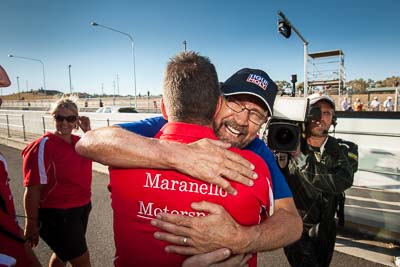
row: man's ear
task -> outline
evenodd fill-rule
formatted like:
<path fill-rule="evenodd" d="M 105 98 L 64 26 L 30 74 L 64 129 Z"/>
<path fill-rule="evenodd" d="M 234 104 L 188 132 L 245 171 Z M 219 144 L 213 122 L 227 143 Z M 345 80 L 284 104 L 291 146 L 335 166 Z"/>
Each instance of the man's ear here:
<path fill-rule="evenodd" d="M 161 110 L 163 118 L 168 121 L 168 117 L 165 105 L 162 97 L 161 102 Z"/>
<path fill-rule="evenodd" d="M 224 99 L 224 97 L 222 96 L 220 96 L 217 103 L 216 109 L 214 114 L 213 119 L 215 119 L 217 115 L 220 111 L 222 107 Z"/>

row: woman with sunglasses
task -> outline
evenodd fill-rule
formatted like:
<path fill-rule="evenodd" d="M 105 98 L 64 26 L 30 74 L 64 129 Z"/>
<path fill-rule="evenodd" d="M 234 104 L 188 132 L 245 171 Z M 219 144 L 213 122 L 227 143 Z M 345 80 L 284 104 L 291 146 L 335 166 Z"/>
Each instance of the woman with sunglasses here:
<path fill-rule="evenodd" d="M 67 262 L 74 266 L 90 266 L 90 258 L 85 237 L 89 214 L 91 209 L 91 196 L 92 162 L 76 153 L 75 145 L 81 137 L 72 134 L 73 130 L 81 128 L 84 133 L 90 130 L 90 121 L 88 117 L 78 116 L 78 108 L 75 102 L 68 98 L 62 98 L 55 103 L 50 113 L 54 117 L 55 132 L 48 132 L 27 146 L 22 152 L 23 160 L 24 186 L 26 187 L 24 197 L 24 207 L 27 218 L 25 225 L 25 236 L 33 247 L 38 244 L 40 236 L 54 252 L 51 257 L 48 266 L 66 266 Z"/>

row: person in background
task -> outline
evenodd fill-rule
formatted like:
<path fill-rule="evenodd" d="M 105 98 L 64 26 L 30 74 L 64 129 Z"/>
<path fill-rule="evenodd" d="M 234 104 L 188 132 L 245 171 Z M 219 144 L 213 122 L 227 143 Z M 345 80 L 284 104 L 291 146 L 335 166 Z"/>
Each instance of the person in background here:
<path fill-rule="evenodd" d="M 341 104 L 342 106 L 342 110 L 345 111 L 349 111 L 351 109 L 351 105 L 349 104 L 347 96 L 346 98 L 345 96 Z"/>
<path fill-rule="evenodd" d="M 375 96 L 373 100 L 372 102 L 371 100 L 370 106 L 370 110 L 373 111 L 379 111 L 380 109 L 380 103 L 377 96 Z"/>
<path fill-rule="evenodd" d="M 91 205 L 92 161 L 76 153 L 75 146 L 80 137 L 71 133 L 80 127 L 84 133 L 90 130 L 90 121 L 88 117 L 78 115 L 78 108 L 75 102 L 69 98 L 64 97 L 54 103 L 51 113 L 54 120 L 55 131 L 46 133 L 41 137 L 31 143 L 22 151 L 24 183 L 25 188 L 24 201 L 25 213 L 27 217 L 25 223 L 25 236 L 33 247 L 39 243 L 39 235 L 53 251 L 48 266 L 66 266 L 67 262 L 74 266 L 90 266 L 90 258 L 85 236 Z"/>
<path fill-rule="evenodd" d="M 7 164 L 5 157 L 0 152 L 0 266 L 10 263 L 17 267 L 34 266 L 41 266 L 32 249 L 27 243 L 23 235 L 23 230 L 19 227 L 15 210 L 12 193 L 10 187 L 10 181 Z M 0 87 L 7 87 L 11 85 L 11 83 L 5 70 L 0 65 Z"/>
<path fill-rule="evenodd" d="M 355 144 L 337 139 L 328 135 L 329 128 L 336 125 L 335 108 L 334 101 L 327 95 L 314 94 L 309 97 L 311 107 L 318 107 L 321 111 L 321 117 L 306 124 L 305 134 L 301 139 L 298 150 L 290 155 L 289 160 L 284 170 L 285 177 L 293 193 L 294 200 L 299 213 L 303 220 L 303 232 L 300 240 L 284 248 L 285 254 L 290 264 L 297 267 L 324 266 L 329 266 L 333 254 L 336 236 L 335 214 L 343 192 L 352 186 L 354 174 L 358 165 L 358 150 Z"/>
<path fill-rule="evenodd" d="M 392 98 L 391 96 L 388 96 L 386 100 L 384 101 L 383 106 L 384 110 L 389 112 L 393 111 L 393 107 Z"/>
<path fill-rule="evenodd" d="M 360 98 L 357 97 L 354 103 L 353 102 L 354 111 L 362 111 L 363 109 L 363 104 L 360 99 Z"/>

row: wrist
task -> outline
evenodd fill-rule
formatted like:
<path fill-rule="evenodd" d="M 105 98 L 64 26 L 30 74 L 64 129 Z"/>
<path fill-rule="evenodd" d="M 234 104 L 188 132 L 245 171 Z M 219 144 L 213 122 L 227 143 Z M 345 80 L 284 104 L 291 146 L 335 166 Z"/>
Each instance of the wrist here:
<path fill-rule="evenodd" d="M 231 247 L 233 255 L 234 254 L 238 254 L 249 253 L 257 252 L 256 247 L 257 249 L 257 241 L 260 235 L 260 230 L 258 226 L 259 225 L 255 225 L 251 227 L 248 227 L 240 226 L 240 229 L 236 232 L 238 233 L 235 237 L 235 242 L 233 243 L 237 246 L 232 248 Z"/>
<path fill-rule="evenodd" d="M 166 147 L 165 152 L 163 155 L 167 157 L 165 157 L 166 167 L 172 169 L 178 170 L 178 171 L 186 173 L 187 168 L 185 166 L 189 161 L 186 159 L 190 158 L 190 154 L 191 152 L 186 144 L 184 144 L 173 142 L 167 142 L 165 143 Z"/>
<path fill-rule="evenodd" d="M 165 141 L 161 140 L 159 144 L 160 146 L 160 153 L 158 158 L 159 158 L 164 168 L 170 169 L 174 169 L 180 171 L 183 169 L 181 165 L 185 163 L 185 158 L 184 156 L 186 152 L 184 151 L 186 146 L 186 145 L 178 143 L 167 141 Z"/>

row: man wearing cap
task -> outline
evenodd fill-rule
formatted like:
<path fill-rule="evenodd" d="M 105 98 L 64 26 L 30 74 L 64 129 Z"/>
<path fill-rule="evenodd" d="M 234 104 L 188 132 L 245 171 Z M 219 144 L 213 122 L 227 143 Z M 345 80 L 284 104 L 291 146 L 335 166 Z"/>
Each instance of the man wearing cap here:
<path fill-rule="evenodd" d="M 383 104 L 384 110 L 389 112 L 393 111 L 393 107 L 392 98 L 391 96 L 388 96 L 386 100 L 385 100 Z"/>
<path fill-rule="evenodd" d="M 370 104 L 371 111 L 379 111 L 380 103 L 377 96 L 375 96 L 373 100 Z"/>
<path fill-rule="evenodd" d="M 242 69 L 236 73 L 223 84 L 223 105 L 214 120 L 214 130 L 218 138 L 236 147 L 249 149 L 260 155 L 267 162 L 272 178 L 275 203 L 275 213 L 260 225 L 245 228 L 236 222 L 221 206 L 206 202 L 192 204 L 193 209 L 209 212 L 210 216 L 199 218 L 163 214 L 159 220 L 152 220 L 153 224 L 163 229 L 167 228 L 173 234 L 155 233 L 155 237 L 181 245 L 184 237 L 190 246 L 167 246 L 168 251 L 191 255 L 205 252 L 222 245 L 230 249 L 229 253 L 238 254 L 280 248 L 297 240 L 301 232 L 301 221 L 296 211 L 291 194 L 286 182 L 275 161 L 274 155 L 257 136 L 258 130 L 271 114 L 277 90 L 276 85 L 264 71 L 251 69 Z M 251 164 L 225 149 L 230 146 L 222 142 L 205 139 L 189 145 L 185 145 L 144 138 L 122 129 L 126 129 L 152 138 L 166 121 L 159 118 L 152 118 L 144 121 L 118 125 L 120 127 L 109 127 L 94 130 L 92 134 L 85 135 L 77 145 L 77 152 L 107 165 L 123 167 L 173 168 L 194 177 L 200 177 L 206 181 L 218 185 L 233 195 L 237 192 L 224 178 L 229 177 L 233 180 L 252 185 L 254 181 L 245 177 L 252 177 Z M 179 223 L 179 227 L 170 223 Z"/>
<path fill-rule="evenodd" d="M 329 266 L 334 249 L 336 234 L 335 216 L 338 199 L 345 190 L 352 186 L 354 174 L 357 168 L 353 169 L 350 156 L 358 156 L 350 153 L 349 147 L 337 139 L 328 135 L 329 128 L 336 123 L 334 101 L 327 95 L 312 94 L 309 98 L 311 107 L 317 107 L 322 111 L 319 119 L 307 122 L 305 134 L 301 139 L 298 151 L 291 156 L 284 172 L 289 185 L 292 191 L 296 206 L 303 221 L 303 232 L 300 240 L 288 246 L 284 250 L 289 262 L 293 266 Z"/>

